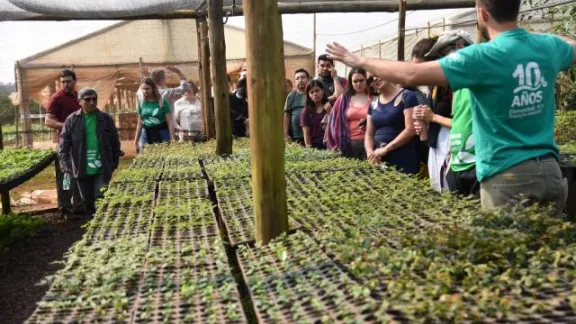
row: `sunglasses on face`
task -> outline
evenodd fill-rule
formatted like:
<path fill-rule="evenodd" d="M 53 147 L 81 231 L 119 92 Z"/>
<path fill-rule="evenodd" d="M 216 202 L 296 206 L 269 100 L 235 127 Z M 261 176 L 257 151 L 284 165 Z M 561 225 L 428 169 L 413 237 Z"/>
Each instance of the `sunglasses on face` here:
<path fill-rule="evenodd" d="M 89 102 L 93 102 L 96 103 L 97 101 L 97 97 L 86 97 L 88 98 L 83 98 L 83 100 L 89 103 Z"/>

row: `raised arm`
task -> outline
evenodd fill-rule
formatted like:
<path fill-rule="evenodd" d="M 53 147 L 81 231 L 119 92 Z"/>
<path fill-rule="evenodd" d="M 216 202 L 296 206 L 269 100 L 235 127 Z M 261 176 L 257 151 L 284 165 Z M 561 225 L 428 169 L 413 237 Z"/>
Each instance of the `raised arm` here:
<path fill-rule="evenodd" d="M 410 86 L 431 85 L 445 86 L 449 83 L 440 65 L 437 61 L 417 64 L 404 62 L 383 60 L 374 58 L 362 57 L 349 51 L 344 47 L 338 43 L 328 44 L 327 51 L 330 57 L 347 65 L 356 68 L 362 68 L 388 81 L 398 84 Z"/>

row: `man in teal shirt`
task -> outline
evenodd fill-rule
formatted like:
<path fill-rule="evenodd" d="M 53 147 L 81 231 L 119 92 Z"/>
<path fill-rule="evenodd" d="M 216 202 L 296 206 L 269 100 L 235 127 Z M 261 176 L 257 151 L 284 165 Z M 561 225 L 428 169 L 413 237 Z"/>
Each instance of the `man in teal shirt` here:
<path fill-rule="evenodd" d="M 468 88 L 471 94 L 477 173 L 481 186 L 481 204 L 487 208 L 509 204 L 542 203 L 553 204 L 557 215 L 561 214 L 567 195 L 567 184 L 561 173 L 557 160 L 558 151 L 554 139 L 554 83 L 558 73 L 574 64 L 575 41 L 546 34 L 536 35 L 519 28 L 517 21 L 522 0 L 477 0 L 477 13 L 479 29 L 491 42 L 469 46 L 439 61 L 416 64 L 386 61 L 361 57 L 351 53 L 339 44 L 328 45 L 328 52 L 333 58 L 353 67 L 362 67 L 378 76 L 399 84 L 422 85 L 449 85 L 455 90 Z"/>
<path fill-rule="evenodd" d="M 288 94 L 284 108 L 284 135 L 286 139 L 289 139 L 302 145 L 304 144 L 304 137 L 302 128 L 300 124 L 300 118 L 302 109 L 305 108 L 307 95 L 305 91 L 307 85 L 310 77 L 309 73 L 304 69 L 299 69 L 295 71 L 295 77 L 296 89 Z"/>
<path fill-rule="evenodd" d="M 89 216 L 95 214 L 95 201 L 102 196 L 101 189 L 107 186 L 111 179 L 113 171 L 118 167 L 119 159 L 123 154 L 120 148 L 120 142 L 117 129 L 111 116 L 97 108 L 97 102 L 98 98 L 96 90 L 89 88 L 83 88 L 77 95 L 82 108 L 68 117 L 65 121 L 61 135 L 61 146 L 60 157 L 62 170 L 72 175 L 77 181 L 78 187 L 85 204 L 86 210 Z"/>

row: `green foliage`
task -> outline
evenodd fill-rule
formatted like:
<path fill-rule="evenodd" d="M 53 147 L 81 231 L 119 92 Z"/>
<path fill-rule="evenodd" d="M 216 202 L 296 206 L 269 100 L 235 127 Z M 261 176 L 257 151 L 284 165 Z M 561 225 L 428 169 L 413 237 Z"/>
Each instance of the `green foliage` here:
<path fill-rule="evenodd" d="M 530 8 L 534 8 L 549 7 L 549 8 L 534 10 L 522 16 L 528 20 L 538 15 L 546 20 L 556 19 L 554 25 L 550 32 L 569 37 L 575 38 L 576 34 L 576 4 L 571 4 L 559 6 L 550 6 L 559 2 L 552 0 L 523 0 L 523 4 Z M 576 107 L 576 68 L 573 67 L 568 70 L 561 73 L 556 81 L 556 103 L 557 109 L 564 110 L 574 110 Z"/>
<path fill-rule="evenodd" d="M 39 228 L 47 223 L 42 219 L 29 217 L 20 215 L 0 215 L 0 254 L 7 250 L 12 244 L 23 240 L 36 234 Z"/>
<path fill-rule="evenodd" d="M 203 144 L 151 145 L 111 186 L 88 227 L 87 235 L 67 256 L 65 268 L 49 281 L 53 286 L 35 315 L 38 322 L 66 321 L 70 319 L 53 317 L 60 310 L 68 310 L 74 316 L 84 316 L 87 322 L 118 322 L 128 318 L 143 322 L 195 321 L 200 318 L 209 323 L 243 321 L 240 297 L 230 266 L 238 258 L 239 268 L 234 268 L 247 281 L 249 294 L 244 297 L 252 301 L 262 322 L 326 323 L 391 322 L 442 323 L 514 321 L 531 318 L 555 321 L 550 316 L 576 309 L 573 289 L 576 285 L 576 224 L 548 217 L 549 209 L 537 207 L 483 211 L 475 199 L 438 194 L 416 178 L 393 171 L 380 171 L 363 162 L 342 159 L 333 152 L 310 150 L 288 144 L 285 155 L 287 204 L 293 232 L 266 246 L 239 244 L 254 240 L 249 145 L 242 141 L 233 156 L 225 157 L 214 156 L 214 142 Z M 209 180 L 191 177 L 204 172 L 213 180 L 219 211 L 225 226 L 220 228 L 208 192 Z M 228 248 L 218 235 L 219 228 L 233 246 Z M 562 150 L 575 150 L 566 144 Z M 175 169 L 170 178 L 164 177 Z"/>
<path fill-rule="evenodd" d="M 49 150 L 39 150 L 17 149 L 5 149 L 0 151 L 0 184 L 16 178 L 23 173 L 32 168 L 52 154 L 54 153 Z"/>

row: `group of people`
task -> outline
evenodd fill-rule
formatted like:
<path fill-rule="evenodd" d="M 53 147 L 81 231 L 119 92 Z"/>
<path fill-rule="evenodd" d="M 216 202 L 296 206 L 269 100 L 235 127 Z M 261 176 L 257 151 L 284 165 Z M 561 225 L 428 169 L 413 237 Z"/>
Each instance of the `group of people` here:
<path fill-rule="evenodd" d="M 146 67 L 142 68 L 143 79 L 137 94 L 137 105 L 138 121 L 136 129 L 134 144 L 138 152 L 144 145 L 174 141 L 178 138 L 179 141 L 204 141 L 201 103 L 198 97 L 198 88 L 192 80 L 187 80 L 186 76 L 176 66 L 167 66 L 166 69 L 178 75 L 180 82 L 179 86 L 175 88 L 168 88 L 165 69 L 155 69 L 151 71 Z"/>
<path fill-rule="evenodd" d="M 56 174 L 58 195 L 58 204 L 61 217 L 67 219 L 75 218 L 79 214 L 93 215 L 95 211 L 95 201 L 102 196 L 102 188 L 106 187 L 112 178 L 112 173 L 117 169 L 120 157 L 124 154 L 122 150 L 118 133 L 114 120 L 108 113 L 103 112 L 97 108 L 98 94 L 94 88 L 84 88 L 77 92 L 75 88 L 77 78 L 74 71 L 65 68 L 59 75 L 61 90 L 57 91 L 50 99 L 46 108 L 47 112 L 45 122 L 48 127 L 55 129 L 60 138 L 57 147 L 59 167 Z M 63 185 L 65 177 L 69 177 L 68 186 Z"/>
<path fill-rule="evenodd" d="M 448 34 L 437 48 L 445 42 L 451 45 L 418 58 L 415 62 L 398 62 L 358 56 L 337 43 L 329 44 L 327 50 L 329 57 L 354 68 L 367 70 L 375 75 L 381 91 L 379 101 L 369 110 L 365 141 L 368 157 L 392 160 L 390 154 L 413 142 L 414 134 L 420 134 L 420 140 L 427 140 L 430 147 L 428 161 L 436 165 L 443 164 L 446 149 L 449 153 L 447 185 L 467 188 L 463 193 L 478 192 L 483 208 L 490 208 L 505 205 L 530 205 L 535 203 L 551 205 L 555 215 L 561 215 L 567 199 L 568 188 L 558 163 L 558 150 L 554 137 L 555 113 L 555 81 L 559 72 L 569 68 L 576 62 L 575 53 L 576 41 L 562 36 L 532 33 L 520 28 L 517 23 L 522 0 L 477 0 L 476 8 L 479 30 L 488 42 L 471 46 L 463 33 Z M 377 109 L 383 110 L 386 105 L 403 111 L 405 125 L 393 141 L 388 142 L 390 128 L 377 129 L 385 124 L 374 114 Z M 417 99 L 407 90 L 384 84 L 415 86 L 428 86 L 432 88 L 432 108 L 416 103 Z M 416 171 L 402 162 L 398 167 L 412 173 Z M 475 182 L 479 182 L 479 192 L 476 188 Z M 442 185 L 442 173 L 438 179 Z M 372 131 L 375 135 L 372 143 Z"/>
<path fill-rule="evenodd" d="M 553 206 L 556 214 L 561 214 L 567 198 L 567 183 L 558 165 L 558 150 L 554 138 L 555 101 L 554 82 L 558 73 L 574 65 L 576 41 L 559 36 L 532 33 L 517 27 L 521 0 L 477 0 L 478 28 L 488 42 L 474 45 L 467 32 L 449 31 L 436 38 L 422 39 L 414 48 L 411 62 L 398 62 L 358 56 L 337 43 L 329 44 L 325 55 L 317 59 L 318 74 L 314 80 L 304 68 L 294 72 L 295 89 L 287 94 L 284 109 L 284 135 L 289 140 L 310 148 L 338 150 L 348 157 L 368 160 L 372 163 L 394 167 L 401 172 L 417 175 L 426 164 L 432 187 L 439 191 L 447 190 L 479 197 L 483 206 L 487 208 L 509 204 L 547 203 Z M 122 153 L 113 118 L 95 108 L 98 97 L 95 89 L 74 90 L 76 76 L 73 71 L 65 70 L 59 75 L 62 88 L 51 99 L 47 107 L 46 125 L 57 130 L 60 136 L 59 154 L 62 170 L 58 175 L 60 205 L 62 213 L 73 214 L 70 192 L 64 192 L 61 187 L 63 173 L 70 172 L 79 185 L 72 184 L 73 197 L 81 196 L 89 213 L 94 211 L 94 200 L 109 181 Z M 144 77 L 137 96 L 139 118 L 134 143 L 140 150 L 144 144 L 183 140 L 203 141 L 201 102 L 197 96 L 198 88 L 175 67 L 166 67 L 180 77 L 180 87 L 167 89 L 165 70 L 143 70 Z M 249 136 L 247 75 L 242 75 L 230 96 L 232 134 L 237 137 Z M 352 67 L 346 79 L 339 77 L 334 67 L 334 59 Z"/>

